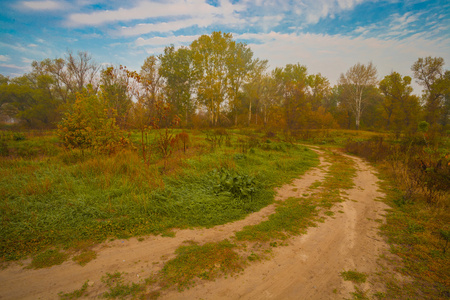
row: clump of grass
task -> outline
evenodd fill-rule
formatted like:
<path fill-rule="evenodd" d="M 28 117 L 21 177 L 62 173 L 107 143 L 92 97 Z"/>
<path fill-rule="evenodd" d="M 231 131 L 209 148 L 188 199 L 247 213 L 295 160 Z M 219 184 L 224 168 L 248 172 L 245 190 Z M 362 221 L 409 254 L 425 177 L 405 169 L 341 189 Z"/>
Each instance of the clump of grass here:
<path fill-rule="evenodd" d="M 50 267 L 55 265 L 59 265 L 63 263 L 68 257 L 68 254 L 59 251 L 54 249 L 50 249 L 33 256 L 33 258 L 31 264 L 30 263 L 29 268 L 37 269 Z"/>
<path fill-rule="evenodd" d="M 341 272 L 341 277 L 346 281 L 351 281 L 355 283 L 362 283 L 366 282 L 367 276 L 367 274 L 358 272 L 353 270 L 348 270 L 350 271 L 345 271 Z"/>
<path fill-rule="evenodd" d="M 250 241 L 269 241 L 275 239 L 285 239 L 293 235 L 298 235 L 301 231 L 309 226 L 313 225 L 312 218 L 317 215 L 316 207 L 309 199 L 297 198 L 290 198 L 279 204 L 274 214 L 270 215 L 268 220 L 255 225 L 245 227 L 240 231 L 236 232 L 235 237 L 241 241 L 245 240 Z"/>
<path fill-rule="evenodd" d="M 128 296 L 136 296 L 144 290 L 144 285 L 136 284 L 137 283 L 125 284 L 123 282 L 122 273 L 118 272 L 112 274 L 108 273 L 102 277 L 102 282 L 106 283 L 110 291 L 104 293 L 103 296 L 105 298 L 112 298 L 110 299 L 119 298 L 124 298 Z"/>
<path fill-rule="evenodd" d="M 207 280 L 212 280 L 221 275 L 232 273 L 242 270 L 243 266 L 243 262 L 238 253 L 235 251 L 236 245 L 231 243 L 227 239 L 218 243 L 209 243 L 202 245 L 191 245 L 179 247 L 176 251 L 177 257 L 167 262 L 160 273 L 161 281 L 161 285 L 166 288 L 173 286 L 177 286 L 180 291 L 194 284 L 196 278 Z"/>
<path fill-rule="evenodd" d="M 87 294 L 88 282 L 90 281 L 86 281 L 82 286 L 81 288 L 72 292 L 68 293 L 64 293 L 62 292 L 58 293 L 59 296 L 61 300 L 66 300 L 77 299 L 86 296 Z"/>
<path fill-rule="evenodd" d="M 354 300 L 370 300 L 370 299 L 367 294 L 367 292 L 363 290 L 356 286 L 355 287 L 355 292 L 353 292 L 351 293 L 353 297 Z"/>
<path fill-rule="evenodd" d="M 93 260 L 97 257 L 97 253 L 95 251 L 91 250 L 86 250 L 81 253 L 80 254 L 73 257 L 73 260 L 82 266 L 86 265 L 89 262 Z"/>

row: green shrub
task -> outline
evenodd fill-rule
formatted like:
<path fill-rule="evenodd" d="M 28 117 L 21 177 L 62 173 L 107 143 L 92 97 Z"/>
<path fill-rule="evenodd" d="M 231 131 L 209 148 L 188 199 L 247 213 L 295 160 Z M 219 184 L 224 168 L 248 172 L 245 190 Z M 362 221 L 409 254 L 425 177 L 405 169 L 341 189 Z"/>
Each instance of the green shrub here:
<path fill-rule="evenodd" d="M 77 98 L 72 107 L 58 125 L 58 135 L 65 147 L 71 149 L 75 148 L 80 149 L 92 149 L 100 153 L 104 153 L 111 154 L 130 145 L 129 139 L 125 137 L 125 133 L 121 130 L 116 123 L 116 111 L 107 108 L 105 100 L 102 95 L 94 92 L 92 88 L 89 89 L 77 94 Z"/>
<path fill-rule="evenodd" d="M 230 193 L 233 197 L 238 198 L 251 198 L 253 194 L 257 189 L 258 183 L 254 177 L 246 174 L 241 174 L 234 170 L 229 170 L 222 168 L 218 170 L 216 169 L 209 173 L 213 180 L 214 185 L 214 189 L 216 193 L 221 193 L 225 192 Z"/>

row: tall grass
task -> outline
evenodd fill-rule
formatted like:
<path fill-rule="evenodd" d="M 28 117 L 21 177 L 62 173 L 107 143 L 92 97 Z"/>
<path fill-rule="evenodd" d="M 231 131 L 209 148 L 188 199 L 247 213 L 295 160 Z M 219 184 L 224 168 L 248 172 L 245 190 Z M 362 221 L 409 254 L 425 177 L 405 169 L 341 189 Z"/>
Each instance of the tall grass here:
<path fill-rule="evenodd" d="M 420 136 L 413 136 L 398 140 L 371 139 L 357 143 L 348 143 L 346 149 L 371 161 L 376 162 L 385 179 L 384 190 L 387 195 L 386 202 L 392 207 L 386 216 L 387 223 L 381 228 L 391 245 L 391 251 L 403 260 L 395 270 L 413 279 L 408 282 L 398 282 L 391 277 L 382 279 L 388 287 L 386 297 L 392 299 L 446 299 L 450 297 L 450 256 L 446 248 L 450 239 L 450 163 L 449 156 L 450 142 L 448 136 L 437 137 L 431 142 Z"/>
<path fill-rule="evenodd" d="M 185 153 L 181 150 L 175 151 L 162 172 L 163 163 L 156 158 L 150 165 L 144 164 L 138 150 L 125 150 L 112 156 L 103 156 L 84 150 L 66 151 L 60 148 L 52 137 L 45 137 L 43 143 L 37 136 L 35 142 L 52 147 L 54 151 L 28 157 L 12 155 L 0 159 L 0 191 L 2 198 L 0 205 L 1 222 L 0 241 L 0 257 L 9 260 L 17 259 L 53 246 L 72 247 L 80 241 L 90 240 L 98 243 L 108 238 L 122 238 L 150 234 L 160 234 L 172 228 L 181 228 L 201 226 L 209 227 L 239 219 L 273 202 L 273 187 L 293 179 L 318 163 L 316 154 L 302 147 L 281 145 L 275 150 L 256 147 L 244 154 L 234 145 L 237 137 L 227 146 L 223 145 L 211 152 L 203 135 L 196 133 L 192 135 L 190 149 Z M 254 179 L 256 189 L 248 196 L 238 196 L 214 189 L 215 180 L 214 171 L 222 168 Z M 8 141 L 8 147 L 14 150 L 21 141 Z"/>

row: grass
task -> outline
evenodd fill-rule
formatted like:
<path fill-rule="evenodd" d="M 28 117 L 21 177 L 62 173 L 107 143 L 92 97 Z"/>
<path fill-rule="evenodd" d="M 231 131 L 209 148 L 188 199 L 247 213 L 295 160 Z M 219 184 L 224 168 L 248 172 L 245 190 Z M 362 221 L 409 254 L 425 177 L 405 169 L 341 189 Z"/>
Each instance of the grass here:
<path fill-rule="evenodd" d="M 7 140 L 11 155 L 0 159 L 0 194 L 4 195 L 0 206 L 1 219 L 0 244 L 0 260 L 16 260 L 52 247 L 73 248 L 81 241 L 101 242 L 109 238 L 127 238 L 133 236 L 170 233 L 172 228 L 209 227 L 239 219 L 273 202 L 273 188 L 292 179 L 318 163 L 317 155 L 304 147 L 295 146 L 281 142 L 261 142 L 243 154 L 235 142 L 241 136 L 233 136 L 229 146 L 216 147 L 212 152 L 202 133 L 191 132 L 191 143 L 186 154 L 181 150 L 175 152 L 167 162 L 167 170 L 161 171 L 162 162 L 155 157 L 150 165 L 145 165 L 138 151 L 129 150 L 110 156 L 101 156 L 91 152 L 78 150 L 66 151 L 61 149 L 53 136 L 28 137 L 24 140 Z M 213 171 L 221 169 L 232 170 L 244 178 L 253 177 L 255 184 L 251 186 L 251 194 L 236 198 L 225 191 L 213 189 L 216 180 Z M 30 147 L 35 144 L 39 149 L 57 149 L 52 152 L 39 150 L 39 155 L 20 156 L 18 149 Z"/>
<path fill-rule="evenodd" d="M 275 214 L 270 215 L 268 220 L 256 225 L 246 227 L 242 230 L 236 233 L 237 240 L 258 241 L 269 241 L 273 239 L 285 239 L 291 236 L 300 234 L 306 228 L 314 225 L 315 218 L 318 214 L 318 207 L 330 208 L 337 202 L 343 201 L 341 198 L 341 190 L 349 189 L 353 186 L 352 179 L 355 173 L 352 161 L 344 156 L 332 153 L 328 156 L 331 163 L 328 173 L 321 185 L 323 188 L 318 194 L 304 198 L 290 198 L 278 204 Z"/>
<path fill-rule="evenodd" d="M 176 251 L 177 256 L 165 264 L 159 275 L 160 285 L 165 288 L 176 286 L 180 291 L 193 285 L 196 279 L 209 280 L 213 280 L 217 277 L 238 272 L 243 269 L 245 262 L 236 251 L 237 246 L 227 240 L 216 243 L 209 243 L 202 245 L 193 244 L 179 247 Z"/>
<path fill-rule="evenodd" d="M 86 296 L 87 292 L 88 284 L 89 281 L 86 281 L 82 286 L 81 288 L 72 292 L 66 293 L 61 292 L 59 293 L 58 294 L 61 300 L 66 300 L 77 299 Z"/>
<path fill-rule="evenodd" d="M 448 243 L 447 233 L 449 229 L 450 211 L 450 195 L 448 190 L 433 194 L 436 198 L 430 199 L 431 192 L 423 189 L 424 180 L 416 183 L 408 173 L 405 164 L 418 159 L 427 159 L 419 155 L 421 150 L 419 146 L 411 147 L 414 138 L 408 137 L 404 140 L 385 139 L 385 149 L 408 142 L 409 148 L 404 152 L 394 152 L 386 157 L 386 153 L 372 154 L 364 152 L 360 153 L 369 159 L 376 158 L 379 174 L 382 180 L 381 184 L 382 190 L 387 196 L 382 200 L 391 207 L 386 214 L 386 223 L 381 226 L 381 230 L 390 245 L 392 255 L 386 256 L 382 261 L 384 272 L 378 275 L 378 280 L 386 285 L 386 292 L 377 296 L 377 298 L 398 299 L 450 299 L 450 256 L 447 251 Z M 437 150 L 424 145 L 426 154 L 441 152 L 448 153 L 450 142 L 448 136 L 441 136 L 438 140 Z"/>
<path fill-rule="evenodd" d="M 51 249 L 44 251 L 33 256 L 33 257 L 32 261 L 28 268 L 38 269 L 43 268 L 47 268 L 55 265 L 59 265 L 63 263 L 67 258 L 68 256 L 67 254 L 54 249 Z"/>
<path fill-rule="evenodd" d="M 111 298 L 113 299 L 118 298 L 122 299 L 129 296 L 135 296 L 140 293 L 144 290 L 144 285 L 134 283 L 128 284 L 124 284 L 121 272 L 117 272 L 112 274 L 108 273 L 102 278 L 102 282 L 106 284 L 110 291 L 104 293 L 103 296 L 105 298 Z"/>
<path fill-rule="evenodd" d="M 345 271 L 341 272 L 341 277 L 346 281 L 353 281 L 351 282 L 356 283 L 360 284 L 366 282 L 367 276 L 367 274 L 358 272 L 353 270 L 348 270 L 350 271 Z"/>
<path fill-rule="evenodd" d="M 86 265 L 89 262 L 97 258 L 97 253 L 94 251 L 90 250 L 86 250 L 81 253 L 80 254 L 73 257 L 73 260 L 82 266 Z"/>
<path fill-rule="evenodd" d="M 382 225 L 382 233 L 386 236 L 391 247 L 391 252 L 401 259 L 401 263 L 397 263 L 397 267 L 392 272 L 398 272 L 412 280 L 404 282 L 398 281 L 389 278 L 385 279 L 388 283 L 387 298 L 403 298 L 412 297 L 433 299 L 450 298 L 450 254 L 445 250 L 446 242 L 439 234 L 448 224 L 448 210 L 442 208 L 432 207 L 427 203 L 420 201 L 404 204 L 397 200 L 402 198 L 402 193 L 387 177 L 383 188 L 387 195 L 386 200 L 391 207 L 386 216 L 386 224 Z M 387 260 L 386 264 L 390 264 Z"/>

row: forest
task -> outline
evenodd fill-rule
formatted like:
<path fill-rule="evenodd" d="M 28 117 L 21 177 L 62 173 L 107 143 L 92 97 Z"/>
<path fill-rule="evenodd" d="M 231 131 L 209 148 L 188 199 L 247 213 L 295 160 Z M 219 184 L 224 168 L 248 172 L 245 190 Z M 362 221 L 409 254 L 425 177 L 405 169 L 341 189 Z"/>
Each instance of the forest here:
<path fill-rule="evenodd" d="M 270 69 L 268 61 L 257 58 L 245 43 L 236 42 L 230 33 L 212 32 L 210 35 L 203 35 L 186 47 L 164 47 L 164 54 L 147 56 L 138 72 L 124 66 L 101 65 L 89 53 L 68 51 L 63 58 L 48 58 L 31 64 L 31 72 L 12 78 L 0 75 L 0 297 L 20 298 L 29 295 L 54 298 L 58 292 L 61 300 L 81 297 L 141 297 L 155 299 L 171 290 L 181 291 L 199 283 L 229 276 L 238 276 L 248 265 L 271 259 L 280 246 L 288 248 L 293 238 L 305 233 L 306 230 L 344 215 L 343 203 L 359 205 L 357 200 L 349 200 L 347 191 L 365 189 L 355 185 L 358 172 L 368 167 L 355 158 L 359 157 L 376 169 L 377 182 L 366 182 L 368 186 L 377 185 L 383 200 L 368 198 L 371 211 L 379 201 L 390 206 L 381 216 L 363 217 L 372 227 L 380 227 L 381 236 L 369 237 L 364 231 L 363 238 L 389 243 L 389 254 L 380 256 L 382 271 L 365 274 L 352 270 L 336 272 L 336 277 L 369 276 L 370 288 L 355 282 L 353 299 L 446 299 L 450 297 L 450 71 L 441 57 L 419 57 L 411 66 L 412 77 L 394 71 L 380 75 L 372 62 L 357 63 L 341 74 L 335 86 L 321 74 L 309 74 L 306 66 L 300 63 Z M 162 262 L 150 262 L 145 268 L 137 277 L 112 268 L 117 264 L 112 263 L 100 279 L 100 273 L 84 273 L 106 251 L 98 245 L 134 239 L 143 245 L 153 238 L 174 238 L 182 230 L 206 230 L 238 221 L 273 206 L 272 216 L 234 231 L 226 238 L 202 243 L 189 240 L 176 245 Z M 314 169 L 324 177 L 311 183 L 311 187 L 296 196 L 280 201 L 274 191 Z M 45 276 L 31 276 L 37 270 L 71 264 L 70 287 L 63 280 L 48 287 L 38 281 Z M 31 281 L 27 289 L 16 284 L 11 264 L 25 265 L 30 278 L 36 279 L 37 294 Z M 74 274 L 86 274 L 96 279 L 94 288 L 84 278 L 71 279 Z M 348 291 L 337 288 L 329 292 L 347 297 Z M 413 79 L 422 89 L 420 96 L 413 92 Z M 134 267 L 144 269 L 143 262 L 137 259 Z M 74 284 L 85 284 L 73 292 Z M 372 282 L 383 282 L 383 289 Z"/>
<path fill-rule="evenodd" d="M 231 34 L 214 32 L 210 35 L 203 35 L 189 46 L 176 49 L 173 45 L 166 47 L 161 55 L 147 57 L 139 71 L 130 71 L 125 66 L 97 65 L 88 52 L 67 53 L 64 58 L 48 59 L 32 62 L 32 72 L 14 78 L 0 77 L 0 115 L 4 121 L 9 121 L 26 128 L 39 129 L 54 129 L 72 113 L 77 105 L 83 105 L 81 99 L 96 98 L 91 104 L 106 110 L 120 128 L 140 128 L 144 123 L 159 127 L 166 126 L 156 115 L 159 106 L 163 105 L 170 109 L 168 119 L 179 118 L 179 126 L 185 128 L 260 126 L 266 128 L 291 131 L 306 129 L 361 129 L 393 132 L 398 135 L 416 132 L 418 121 L 426 121 L 433 131 L 444 132 L 449 129 L 450 102 L 449 97 L 450 71 L 445 69 L 444 60 L 439 57 L 426 57 L 410 63 L 414 78 L 393 72 L 381 78 L 372 62 L 366 64 L 358 63 L 342 73 L 337 85 L 332 86 L 326 77 L 319 74 L 309 74 L 306 66 L 299 63 L 278 67 L 269 72 L 268 61 L 255 58 L 252 51 L 247 45 L 234 41 Z M 413 79 L 423 88 L 421 96 L 414 95 L 411 85 Z"/>

